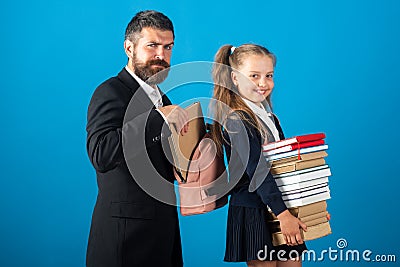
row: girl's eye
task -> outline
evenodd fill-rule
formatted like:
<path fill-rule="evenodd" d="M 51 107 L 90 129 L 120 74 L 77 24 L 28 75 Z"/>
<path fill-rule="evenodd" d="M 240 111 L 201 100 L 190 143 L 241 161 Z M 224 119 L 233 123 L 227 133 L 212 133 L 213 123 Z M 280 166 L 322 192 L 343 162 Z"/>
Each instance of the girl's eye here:
<path fill-rule="evenodd" d="M 258 74 L 252 74 L 251 77 L 254 78 L 258 78 L 259 77 Z"/>
<path fill-rule="evenodd" d="M 273 77 L 273 74 L 267 74 L 267 76 L 266 77 L 270 79 L 274 78 Z"/>

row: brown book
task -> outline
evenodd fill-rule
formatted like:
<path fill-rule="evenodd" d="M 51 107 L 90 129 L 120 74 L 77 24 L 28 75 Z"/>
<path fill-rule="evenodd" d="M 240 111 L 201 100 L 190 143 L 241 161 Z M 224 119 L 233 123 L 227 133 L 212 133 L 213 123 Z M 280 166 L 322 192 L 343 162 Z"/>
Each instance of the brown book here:
<path fill-rule="evenodd" d="M 282 233 L 280 232 L 274 232 L 276 233 L 272 233 L 272 240 L 273 246 L 277 246 L 286 244 L 286 242 Z"/>
<path fill-rule="evenodd" d="M 268 211 L 267 214 L 267 221 L 270 222 L 279 222 L 279 221 L 278 219 L 272 211 Z"/>
<path fill-rule="evenodd" d="M 301 160 L 310 160 L 314 159 L 327 157 L 328 155 L 326 151 L 319 151 L 315 152 L 303 154 L 300 154 L 300 160 L 297 155 L 292 157 L 285 158 L 276 160 L 271 162 L 273 167 L 276 165 L 278 165 L 290 162 Z"/>
<path fill-rule="evenodd" d="M 272 222 L 268 222 L 268 226 L 272 233 L 279 232 L 281 231 L 280 226 L 280 225 L 279 221 L 274 221 Z"/>
<path fill-rule="evenodd" d="M 327 204 L 325 200 L 299 207 L 289 208 L 289 210 L 293 216 L 300 218 L 303 218 L 308 216 L 311 215 L 326 211 L 327 207 Z M 268 216 L 267 216 L 269 221 L 275 221 L 279 219 L 271 212 L 269 212 Z"/>
<path fill-rule="evenodd" d="M 327 211 L 324 211 L 317 213 L 307 216 L 298 218 L 303 222 L 306 222 L 314 220 L 318 218 L 326 218 L 326 217 L 328 213 Z"/>
<path fill-rule="evenodd" d="M 304 241 L 312 240 L 326 236 L 332 233 L 331 228 L 329 222 L 323 222 L 325 223 L 318 224 L 313 226 L 307 227 L 307 231 L 305 231 L 301 230 L 301 234 L 303 238 Z M 276 233 L 272 233 L 273 245 L 276 246 L 286 244 L 282 233 L 280 232 L 274 232 Z"/>
<path fill-rule="evenodd" d="M 301 218 L 324 211 L 326 211 L 327 207 L 327 204 L 325 200 L 323 201 L 321 201 L 306 205 L 301 207 L 291 208 L 289 209 L 292 214 L 296 217 Z"/>
<path fill-rule="evenodd" d="M 303 239 L 306 241 L 309 240 L 313 240 L 322 237 L 326 236 L 332 233 L 331 228 L 329 222 L 323 222 L 325 223 L 318 224 L 313 226 L 307 227 L 307 231 L 301 231 Z"/>
<path fill-rule="evenodd" d="M 318 213 L 303 218 L 299 218 L 302 222 L 306 224 L 307 226 L 308 227 L 323 223 L 328 221 L 327 214 L 329 213 L 326 211 Z M 271 221 L 268 221 L 268 223 L 269 227 L 272 232 L 280 232 L 280 225 L 279 220 L 275 220 Z"/>
<path fill-rule="evenodd" d="M 328 220 L 326 216 L 322 217 L 320 217 L 313 220 L 305 221 L 304 223 L 306 224 L 307 228 L 320 224 L 327 222 L 328 222 Z"/>
<path fill-rule="evenodd" d="M 270 171 L 272 175 L 286 173 L 309 168 L 324 165 L 326 164 L 324 158 L 316 158 L 318 159 L 306 160 L 301 160 L 293 162 L 286 163 L 278 165 L 273 165 L 273 166 Z"/>
<path fill-rule="evenodd" d="M 187 171 L 189 167 L 190 160 L 196 148 L 206 133 L 206 129 L 200 103 L 196 102 L 191 105 L 185 108 L 188 113 L 189 120 L 188 124 L 189 124 L 188 132 L 184 135 L 180 135 L 180 134 L 175 127 L 171 127 L 171 135 L 169 138 L 169 142 L 174 162 L 175 167 L 180 171 L 186 180 L 187 175 Z"/>

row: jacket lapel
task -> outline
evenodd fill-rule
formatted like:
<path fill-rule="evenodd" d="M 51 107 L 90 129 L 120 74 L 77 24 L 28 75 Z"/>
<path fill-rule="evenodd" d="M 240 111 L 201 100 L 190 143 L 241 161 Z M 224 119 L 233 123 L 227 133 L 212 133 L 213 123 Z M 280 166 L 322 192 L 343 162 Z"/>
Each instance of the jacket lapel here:
<path fill-rule="evenodd" d="M 124 67 L 120 72 L 118 75 L 118 77 L 131 91 L 135 98 L 147 107 L 151 106 L 153 104 L 152 103 L 150 99 L 146 93 L 136 80 L 132 77 Z"/>
<path fill-rule="evenodd" d="M 119 72 L 118 77 L 132 92 L 135 96 L 134 95 L 135 99 L 137 97 L 139 102 L 140 102 L 147 107 L 152 106 L 153 106 L 153 104 L 149 97 L 143 89 L 139 84 L 128 72 L 125 68 L 125 67 Z M 167 96 L 160 90 L 159 91 L 162 96 L 162 101 L 164 106 L 169 105 L 171 105 L 171 102 Z"/>
<path fill-rule="evenodd" d="M 170 100 L 167 96 L 168 95 L 164 94 L 161 90 L 159 90 L 161 94 L 162 98 L 163 106 L 171 105 L 172 104 Z"/>

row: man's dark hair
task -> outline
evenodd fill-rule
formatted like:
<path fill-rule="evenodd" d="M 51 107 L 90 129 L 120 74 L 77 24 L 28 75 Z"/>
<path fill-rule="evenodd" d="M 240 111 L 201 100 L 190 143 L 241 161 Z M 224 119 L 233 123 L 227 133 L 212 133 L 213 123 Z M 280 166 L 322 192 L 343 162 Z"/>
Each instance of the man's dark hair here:
<path fill-rule="evenodd" d="M 139 37 L 139 35 L 143 28 L 149 27 L 150 28 L 166 31 L 172 31 L 174 38 L 174 30 L 172 22 L 168 17 L 161 13 L 153 10 L 142 11 L 137 13 L 132 19 L 129 23 L 126 29 L 125 34 L 125 40 L 129 40 L 135 43 Z"/>

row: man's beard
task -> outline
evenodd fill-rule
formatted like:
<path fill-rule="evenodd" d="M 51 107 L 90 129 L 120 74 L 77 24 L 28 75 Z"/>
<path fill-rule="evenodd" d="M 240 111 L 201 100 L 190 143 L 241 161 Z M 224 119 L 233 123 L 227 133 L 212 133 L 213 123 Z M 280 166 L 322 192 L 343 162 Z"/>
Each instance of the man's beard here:
<path fill-rule="evenodd" d="M 140 62 L 137 61 L 136 57 L 133 57 L 133 61 L 134 73 L 142 80 L 151 85 L 159 84 L 160 83 L 164 81 L 167 77 L 169 72 L 169 68 L 170 66 L 166 61 L 159 59 L 150 60 L 144 63 Z M 156 67 L 151 67 L 155 65 L 159 65 Z"/>

